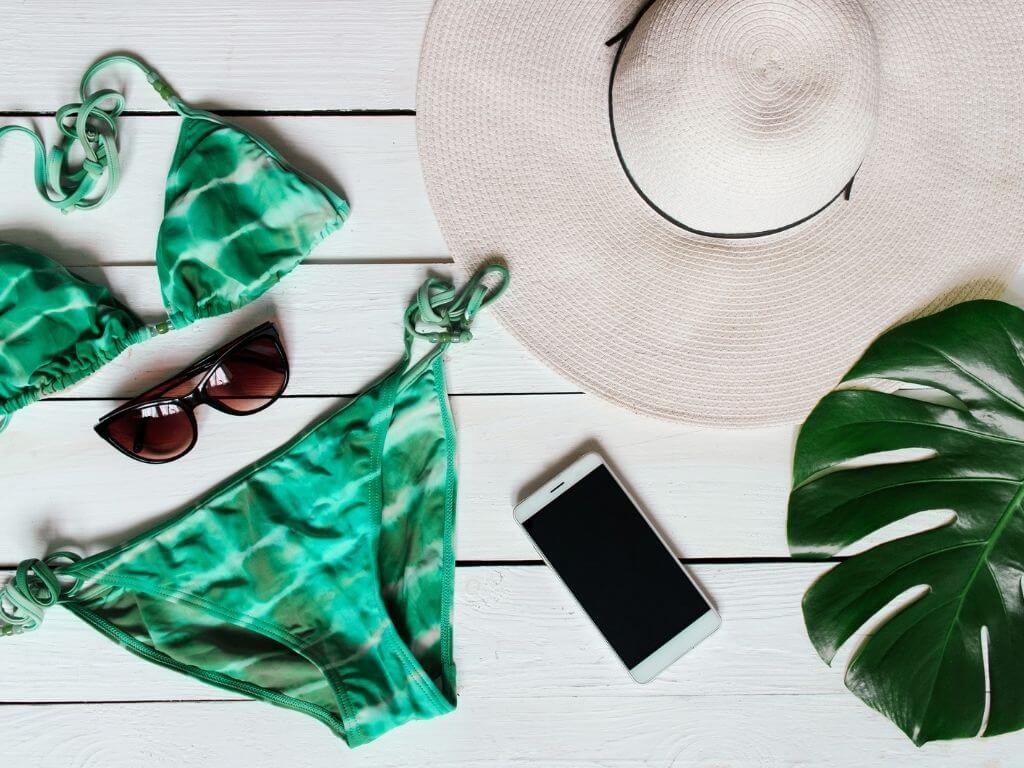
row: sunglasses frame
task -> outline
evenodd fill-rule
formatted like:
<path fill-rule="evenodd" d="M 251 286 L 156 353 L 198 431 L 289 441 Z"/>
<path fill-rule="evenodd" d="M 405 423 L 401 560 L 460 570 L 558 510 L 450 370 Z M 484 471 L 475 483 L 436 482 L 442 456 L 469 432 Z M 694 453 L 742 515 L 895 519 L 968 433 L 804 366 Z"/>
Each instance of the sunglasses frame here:
<path fill-rule="evenodd" d="M 187 455 L 195 446 L 198 441 L 198 425 L 194 413 L 196 406 L 207 405 L 228 415 L 245 416 L 257 414 L 274 404 L 285 393 L 290 377 L 290 365 L 277 328 L 273 322 L 268 321 L 254 328 L 195 362 L 185 369 L 103 416 L 94 427 L 97 434 L 123 454 L 137 461 L 148 464 L 163 464 L 173 462 Z M 280 354 L 283 365 L 284 378 L 279 393 L 258 408 L 246 411 L 238 411 L 207 395 L 207 384 L 222 361 L 235 351 L 253 340 L 263 336 L 269 337 Z M 123 447 L 110 435 L 110 424 L 116 419 L 128 412 L 163 405 L 175 405 L 185 413 L 191 425 L 192 433 L 191 441 L 186 449 L 173 457 L 164 459 L 147 459 Z M 204 375 L 187 394 L 171 397 L 144 397 L 148 393 L 177 381 L 183 383 L 201 374 Z"/>

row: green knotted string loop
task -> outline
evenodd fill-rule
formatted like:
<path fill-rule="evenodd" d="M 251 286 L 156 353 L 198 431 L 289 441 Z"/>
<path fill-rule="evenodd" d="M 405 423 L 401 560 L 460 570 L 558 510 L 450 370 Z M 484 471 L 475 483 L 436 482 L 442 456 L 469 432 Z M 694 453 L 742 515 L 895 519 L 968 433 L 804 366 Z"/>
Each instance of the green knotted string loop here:
<path fill-rule="evenodd" d="M 479 270 L 461 290 L 457 290 L 452 284 L 439 278 L 429 278 L 419 289 L 416 300 L 407 310 L 405 318 L 406 329 L 412 335 L 423 338 L 434 344 L 466 343 L 472 340 L 471 324 L 478 311 L 500 297 L 507 287 L 509 276 L 507 268 L 498 264 L 491 264 Z M 492 287 L 483 282 L 491 274 L 499 275 L 497 284 Z"/>
<path fill-rule="evenodd" d="M 509 273 L 506 267 L 500 264 L 490 264 L 477 271 L 467 284 L 459 290 L 450 282 L 437 278 L 431 278 L 424 282 L 417 293 L 416 299 L 408 308 L 405 315 L 405 324 L 407 343 L 416 338 L 422 338 L 435 345 L 434 350 L 409 369 L 403 377 L 403 387 L 417 378 L 450 344 L 467 343 L 472 340 L 471 325 L 478 312 L 499 298 L 506 290 L 509 280 Z M 497 280 L 491 284 L 485 282 L 490 275 L 497 276 Z"/>
<path fill-rule="evenodd" d="M 118 91 L 107 89 L 89 93 L 89 82 L 100 70 L 113 64 L 128 63 L 140 69 L 160 96 L 180 114 L 185 115 L 190 111 L 156 72 L 139 60 L 127 55 L 114 55 L 102 59 L 90 67 L 83 76 L 80 86 L 80 102 L 67 104 L 55 113 L 61 137 L 48 154 L 42 135 L 27 127 L 12 125 L 0 127 L 0 136 L 20 134 L 28 137 L 33 144 L 35 155 L 34 178 L 38 193 L 48 204 L 65 213 L 75 209 L 84 210 L 95 208 L 106 202 L 119 186 L 121 173 L 117 137 L 117 119 L 125 109 L 125 96 Z"/>
<path fill-rule="evenodd" d="M 77 588 L 77 581 L 67 586 L 62 585 L 54 567 L 64 560 L 66 564 L 81 561 L 80 555 L 70 552 L 63 551 L 53 553 L 42 559 L 34 558 L 25 560 L 20 563 L 13 578 L 0 592 L 0 635 L 5 636 L 24 633 L 38 628 L 42 622 L 46 608 L 56 604 L 62 599 L 72 596 Z"/>

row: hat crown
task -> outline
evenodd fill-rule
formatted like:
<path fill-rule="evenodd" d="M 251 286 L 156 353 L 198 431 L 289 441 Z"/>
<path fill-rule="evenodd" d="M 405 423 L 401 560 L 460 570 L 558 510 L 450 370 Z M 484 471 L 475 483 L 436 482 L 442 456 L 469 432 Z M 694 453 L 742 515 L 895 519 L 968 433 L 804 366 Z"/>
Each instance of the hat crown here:
<path fill-rule="evenodd" d="M 791 226 L 819 212 L 845 191 L 862 163 L 874 134 L 879 94 L 879 61 L 873 28 L 859 0 L 656 0 L 644 11 L 621 44 L 611 86 L 611 119 L 623 167 L 642 196 L 665 216 L 695 231 L 731 236 L 771 232 Z"/>

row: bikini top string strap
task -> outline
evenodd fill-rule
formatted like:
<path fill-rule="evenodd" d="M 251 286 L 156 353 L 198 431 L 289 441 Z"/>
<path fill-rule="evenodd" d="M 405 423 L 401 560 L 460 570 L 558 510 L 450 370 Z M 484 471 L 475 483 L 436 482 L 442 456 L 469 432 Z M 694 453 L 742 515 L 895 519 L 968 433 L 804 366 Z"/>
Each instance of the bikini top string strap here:
<path fill-rule="evenodd" d="M 77 580 L 69 584 L 62 584 L 58 574 L 61 560 L 65 566 L 80 561 L 81 557 L 74 553 L 63 551 L 53 553 L 42 559 L 28 559 L 20 563 L 13 578 L 0 591 L 0 636 L 8 636 L 36 630 L 42 622 L 45 609 L 73 595 L 79 586 Z"/>
<path fill-rule="evenodd" d="M 405 342 L 407 355 L 415 338 L 423 338 L 435 347 L 404 373 L 401 384 L 402 389 L 415 380 L 452 344 L 465 344 L 472 340 L 471 326 L 478 312 L 499 298 L 508 287 L 509 273 L 504 265 L 493 263 L 480 268 L 460 290 L 448 281 L 433 277 L 424 282 L 417 293 L 416 299 L 405 312 Z M 486 280 L 493 275 L 491 282 Z"/>
<path fill-rule="evenodd" d="M 25 126 L 11 125 L 0 127 L 0 136 L 22 134 L 29 137 L 35 148 L 35 184 L 40 195 L 51 206 L 65 213 L 75 209 L 84 210 L 100 207 L 116 190 L 120 181 L 120 165 L 117 143 L 117 120 L 127 104 L 124 95 L 117 90 L 105 89 L 89 93 L 89 82 L 99 71 L 113 64 L 127 63 L 141 70 L 158 94 L 180 115 L 189 116 L 192 112 L 170 88 L 157 72 L 136 58 L 121 54 L 105 57 L 94 64 L 84 73 L 80 86 L 80 102 L 67 104 L 57 111 L 55 119 L 62 136 L 48 153 L 43 139 L 39 133 Z M 81 160 L 77 162 L 71 158 L 76 146 L 80 147 Z"/>

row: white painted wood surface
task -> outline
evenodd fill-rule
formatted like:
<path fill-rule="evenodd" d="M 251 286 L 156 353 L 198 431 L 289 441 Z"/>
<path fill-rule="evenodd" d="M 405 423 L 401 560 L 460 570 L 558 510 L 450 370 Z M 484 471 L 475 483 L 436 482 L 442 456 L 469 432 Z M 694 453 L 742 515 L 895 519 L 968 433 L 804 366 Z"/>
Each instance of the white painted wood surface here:
<path fill-rule="evenodd" d="M 271 3 L 258 0 L 176 0 L 172 2 L 133 2 L 129 0 L 45 0 L 6 0 L 2 3 L 4 36 L 0 40 L 0 89 L 4 110 L 52 111 L 74 98 L 81 73 L 101 54 L 128 50 L 144 56 L 185 99 L 200 106 L 230 109 L 303 111 L 314 110 L 412 109 L 415 105 L 415 85 L 420 43 L 432 0 L 294 0 L 290 3 Z M 166 110 L 166 106 L 139 75 L 133 75 L 135 86 L 128 95 L 131 109 Z M 96 81 L 98 85 L 122 82 L 130 76 L 116 72 Z"/>
<path fill-rule="evenodd" d="M 335 117 L 262 116 L 258 117 L 230 117 L 231 121 L 269 140 L 296 167 L 333 186 L 352 204 L 352 216 L 343 228 L 312 253 L 310 262 L 330 262 L 420 260 L 445 261 L 446 248 L 429 207 L 417 156 L 413 116 Z M 0 229 L 6 237 L 58 256 L 69 268 L 83 265 L 148 264 L 154 261 L 157 232 L 163 214 L 165 182 L 181 121 L 177 116 L 124 117 L 121 126 L 124 173 L 118 193 L 104 207 L 85 213 L 61 214 L 37 198 L 32 175 L 34 158 L 29 140 L 17 136 L 0 141 L 0 165 L 3 182 L 0 186 Z M 58 132 L 53 117 L 10 117 L 3 122 L 37 127 L 52 141 Z M 0 96 L 8 94 L 0 77 Z M 52 101 L 49 110 L 61 105 Z"/>
<path fill-rule="evenodd" d="M 60 764 L 120 766 L 225 765 L 273 766 L 300 758 L 300 765 L 459 765 L 816 766 L 915 765 L 978 766 L 1015 765 L 1020 739 L 1004 737 L 979 743 L 931 744 L 919 751 L 841 687 L 840 675 L 819 662 L 802 632 L 798 597 L 824 567 L 812 564 L 697 566 L 693 573 L 711 591 L 727 620 L 720 631 L 659 680 L 642 688 L 630 681 L 595 631 L 544 567 L 476 567 L 459 569 L 456 640 L 460 704 L 454 716 L 404 728 L 351 755 L 319 723 L 203 685 L 133 657 L 61 609 L 52 609 L 38 633 L 11 639 L 0 661 L 6 749 L 38 760 L 40 765 Z M 863 635 L 856 636 L 841 656 L 842 662 Z"/>
<path fill-rule="evenodd" d="M 427 275 L 451 276 L 454 270 L 448 265 L 300 265 L 288 278 L 251 305 L 228 315 L 210 319 L 134 346 L 94 376 L 60 394 L 75 397 L 124 397 L 161 380 L 168 370 L 176 370 L 263 320 L 273 319 L 278 322 L 293 370 L 289 395 L 356 394 L 397 362 L 402 353 L 403 313 Z M 526 393 L 577 392 L 579 388 L 552 372 L 528 353 L 486 312 L 474 324 L 475 341 L 452 351 L 448 372 L 452 393 Z M 106 282 L 118 297 L 149 322 L 163 319 L 155 267 L 149 266 L 75 269 L 76 273 L 88 279 Z"/>
<path fill-rule="evenodd" d="M 455 396 L 452 406 L 459 432 L 460 487 L 459 491 L 458 558 L 465 560 L 537 559 L 537 555 L 512 520 L 511 509 L 521 495 L 562 460 L 589 443 L 599 445 L 616 463 L 681 555 L 690 558 L 785 557 L 784 512 L 787 497 L 792 430 L 787 428 L 742 432 L 711 432 L 632 416 L 587 395 L 537 396 Z M 159 469 L 129 461 L 108 447 L 92 432 L 92 424 L 113 405 L 103 401 L 40 403 L 17 414 L 0 443 L 0 464 L 4 469 L 0 563 L 12 564 L 49 548 L 69 546 L 90 551 L 114 544 L 139 527 L 159 520 L 241 468 L 282 444 L 302 427 L 340 402 L 330 398 L 293 398 L 280 402 L 261 414 L 241 419 L 205 409 L 199 413 L 200 440 L 192 455 Z"/>
<path fill-rule="evenodd" d="M 820 663 L 803 632 L 799 597 L 825 566 L 787 561 L 784 530 L 793 428 L 719 432 L 657 422 L 607 406 L 545 368 L 485 314 L 472 345 L 454 350 L 449 367 L 461 468 L 456 637 L 461 707 L 454 716 L 402 729 L 352 753 L 315 721 L 259 703 L 249 702 L 134 658 L 57 607 L 36 634 L 0 641 L 0 764 L 83 766 L 405 766 L 409 765 L 852 766 L 898 765 L 1017 766 L 1022 736 L 918 748 L 842 687 L 841 671 Z M 62 545 L 93 552 L 157 521 L 287 438 L 382 373 L 399 354 L 401 310 L 420 280 L 430 273 L 451 274 L 447 253 L 424 192 L 411 114 L 351 115 L 350 111 L 414 108 L 416 63 L 431 0 L 298 0 L 285 6 L 247 0 L 13 2 L 0 3 L 0 111 L 30 113 L 2 120 L 33 123 L 53 134 L 52 118 L 36 116 L 73 99 L 81 70 L 100 54 L 125 49 L 145 55 L 192 104 L 248 113 L 234 119 L 268 138 L 294 163 L 342 190 L 355 209 L 351 222 L 280 286 L 250 308 L 143 344 L 70 392 L 21 412 L 0 440 L 0 569 Z M 595 444 L 609 455 L 683 557 L 714 561 L 693 567 L 726 618 L 722 631 L 656 683 L 642 688 L 630 683 L 596 633 L 543 566 L 506 564 L 537 557 L 510 519 L 511 506 L 536 481 L 582 447 Z M 90 279 L 103 280 L 148 320 L 160 317 L 153 251 L 177 120 L 168 114 L 129 116 L 122 127 L 125 173 L 119 195 L 100 211 L 61 216 L 33 196 L 29 147 L 18 140 L 0 143 L 0 236 L 42 248 Z M 181 462 L 159 469 L 129 462 L 97 440 L 90 426 L 115 400 L 136 392 L 256 322 L 273 316 L 282 329 L 295 373 L 289 399 L 248 420 L 203 412 L 198 450 Z M 133 73 L 114 71 L 97 83 L 126 86 L 131 110 L 166 112 L 166 108 Z"/>
<path fill-rule="evenodd" d="M 695 656 L 669 670 L 664 677 L 640 689 L 629 678 L 596 632 L 545 566 L 502 566 L 460 567 L 457 572 L 456 641 L 460 696 L 464 699 L 548 698 L 625 696 L 814 695 L 841 693 L 841 678 L 819 662 L 801 628 L 799 598 L 806 586 L 825 569 L 821 564 L 754 564 L 741 566 L 697 565 L 692 572 L 715 596 L 717 607 L 731 618 Z M 28 691 L 36 701 L 139 701 L 244 699 L 239 695 L 212 687 L 134 657 L 60 607 L 47 613 L 43 630 L 11 639 L 0 659 L 0 678 L 5 682 L 0 701 L 21 701 Z M 90 659 L 89 665 L 79 667 L 80 656 L 62 652 L 72 646 Z M 767 667 L 763 655 L 771 655 L 777 664 Z"/>
<path fill-rule="evenodd" d="M 884 735 L 888 723 L 846 693 L 821 696 L 770 695 L 739 697 L 734 695 L 654 697 L 636 693 L 628 696 L 533 698 L 529 694 L 501 699 L 463 698 L 456 713 L 438 720 L 414 723 L 354 752 L 347 752 L 323 725 L 297 714 L 254 702 L 9 706 L 5 718 L 5 758 L 30 756 L 42 766 L 96 766 L 104 768 L 178 768 L 182 766 L 300 766 L 304 768 L 446 766 L 469 768 L 488 766 L 707 768 L 759 768 L 781 766 L 848 768 L 876 766 L 963 768 L 1015 768 L 1020 761 L 1019 738 L 1004 736 L 983 743 L 934 744 L 918 751 Z"/>

